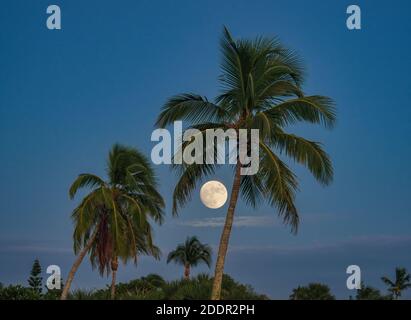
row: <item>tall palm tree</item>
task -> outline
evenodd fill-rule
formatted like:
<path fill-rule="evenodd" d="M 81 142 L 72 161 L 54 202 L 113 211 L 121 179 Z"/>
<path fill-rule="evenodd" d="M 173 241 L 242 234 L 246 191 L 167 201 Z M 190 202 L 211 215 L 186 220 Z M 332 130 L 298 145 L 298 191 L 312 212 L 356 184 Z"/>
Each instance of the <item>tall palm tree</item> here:
<path fill-rule="evenodd" d="M 119 258 L 125 263 L 131 258 L 137 263 L 137 256 L 142 253 L 158 257 L 160 251 L 153 244 L 150 222 L 149 218 L 158 223 L 162 223 L 164 202 L 157 190 L 157 181 L 150 163 L 145 156 L 135 149 L 116 144 L 112 148 L 109 154 L 107 171 L 108 177 L 107 181 L 93 174 L 81 174 L 72 184 L 69 191 L 70 198 L 74 198 L 79 189 L 86 188 L 91 190 L 74 210 L 72 216 L 75 227 L 73 236 L 74 242 L 74 252 L 78 255 L 69 273 L 61 298 L 66 299 L 74 276 L 85 255 L 89 253 L 93 267 L 98 266 L 100 274 L 112 272 L 111 295 L 114 299 L 116 276 Z"/>
<path fill-rule="evenodd" d="M 407 272 L 408 271 L 404 268 L 397 267 L 395 271 L 395 280 L 393 281 L 386 277 L 385 276 L 380 279 L 388 286 L 388 291 L 392 294 L 395 299 L 399 299 L 400 296 L 401 298 L 402 291 L 407 290 L 405 289 L 411 288 L 411 275 Z"/>
<path fill-rule="evenodd" d="M 238 138 L 239 129 L 259 129 L 259 172 L 254 175 L 241 175 L 241 171 L 244 167 L 237 156 L 230 200 L 219 246 L 211 299 L 219 299 L 225 260 L 237 201 L 240 195 L 250 206 L 255 207 L 264 200 L 276 208 L 286 224 L 290 224 L 295 233 L 299 224 L 299 217 L 294 200 L 298 184 L 296 177 L 286 164 L 278 156 L 284 154 L 299 163 L 306 166 L 321 184 L 326 185 L 331 182 L 333 175 L 333 168 L 330 160 L 320 143 L 308 140 L 294 134 L 286 133 L 285 127 L 300 121 L 332 127 L 335 122 L 335 109 L 331 98 L 316 95 L 306 96 L 301 89 L 303 81 L 303 69 L 295 53 L 285 48 L 275 39 L 259 37 L 254 40 L 234 40 L 225 27 L 220 47 L 223 57 L 221 65 L 222 73 L 220 79 L 222 91 L 213 104 L 207 98 L 194 94 L 183 94 L 172 97 L 164 106 L 156 122 L 157 127 L 163 128 L 178 120 L 186 120 L 192 125 L 188 129 L 198 129 L 205 139 L 207 129 L 236 129 Z M 214 173 L 216 168 L 216 164 L 209 164 L 203 151 L 204 164 L 184 164 L 173 167 L 179 169 L 180 177 L 173 194 L 173 213 L 177 214 L 179 208 L 187 202 L 196 186 L 197 182 Z M 183 151 L 190 143 L 183 142 L 182 147 Z"/>
<path fill-rule="evenodd" d="M 194 237 L 187 237 L 185 243 L 179 244 L 175 250 L 170 252 L 167 258 L 167 263 L 173 261 L 184 266 L 184 278 L 189 280 L 191 267 L 195 267 L 202 262 L 206 264 L 210 268 L 212 250 L 210 246 L 201 243 L 197 238 L 198 237 L 192 236 Z"/>

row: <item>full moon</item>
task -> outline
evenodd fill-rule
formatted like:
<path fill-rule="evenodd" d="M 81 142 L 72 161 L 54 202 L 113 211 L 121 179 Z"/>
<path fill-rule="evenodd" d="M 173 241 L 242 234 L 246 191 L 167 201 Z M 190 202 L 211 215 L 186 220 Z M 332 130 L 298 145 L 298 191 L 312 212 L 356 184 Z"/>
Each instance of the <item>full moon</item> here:
<path fill-rule="evenodd" d="M 217 181 L 208 181 L 201 187 L 200 192 L 200 198 L 204 205 L 209 208 L 213 209 L 217 209 L 223 206 L 227 199 L 227 190 L 225 186 L 221 182 Z"/>

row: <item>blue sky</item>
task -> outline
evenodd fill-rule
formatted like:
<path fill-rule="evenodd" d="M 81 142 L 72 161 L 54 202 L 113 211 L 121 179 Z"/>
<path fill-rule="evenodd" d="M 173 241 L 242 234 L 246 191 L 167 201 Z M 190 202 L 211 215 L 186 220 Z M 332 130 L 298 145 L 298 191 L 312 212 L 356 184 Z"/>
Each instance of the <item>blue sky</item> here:
<path fill-rule="evenodd" d="M 233 232 L 225 271 L 274 298 L 287 298 L 293 287 L 315 281 L 327 282 L 339 299 L 354 294 L 345 288 L 346 266 L 358 263 L 366 283 L 382 288 L 379 276 L 392 274 L 397 264 L 411 269 L 411 206 L 409 201 L 411 170 L 407 164 L 411 155 L 410 132 L 411 111 L 409 105 L 411 94 L 408 77 L 411 71 L 409 34 L 411 30 L 409 15 L 411 7 L 408 1 L 392 1 L 388 7 L 385 1 L 355 1 L 362 9 L 362 31 L 350 31 L 345 27 L 346 9 L 352 1 L 238 1 L 55 1 L 62 9 L 62 31 L 49 31 L 45 25 L 48 1 L 2 1 L 0 14 L 0 283 L 25 282 L 33 259 L 39 257 L 43 265 L 59 264 L 65 276 L 72 261 L 70 213 L 78 201 L 69 201 L 67 192 L 69 185 L 79 173 L 88 172 L 104 175 L 106 157 L 111 144 L 119 142 L 137 147 L 149 155 L 153 144 L 150 137 L 157 114 L 167 98 L 180 92 L 195 92 L 212 98 L 217 94 L 220 56 L 218 44 L 223 25 L 227 25 L 235 37 L 277 36 L 289 47 L 298 51 L 306 64 L 308 75 L 304 89 L 307 94 L 320 94 L 332 97 L 338 105 L 338 125 L 333 131 L 306 126 L 293 127 L 288 130 L 322 142 L 332 157 L 335 169 L 334 183 L 326 188 L 319 186 L 303 168 L 290 163 L 298 175 L 301 183 L 297 202 L 303 220 L 299 232 L 295 237 L 277 218 L 275 209 L 264 206 L 255 211 L 240 203 L 236 212 L 240 219 Z M 156 230 L 156 239 L 165 254 L 188 235 L 198 235 L 202 241 L 217 246 L 226 207 L 212 212 L 201 204 L 197 192 L 177 220 L 170 215 L 171 194 L 176 179 L 166 166 L 156 167 L 161 184 L 161 191 L 168 203 L 166 223 Z M 169 280 L 181 276 L 181 268 L 144 257 L 137 268 L 131 265 L 120 271 L 119 280 L 124 281 L 155 271 Z M 101 279 L 86 261 L 73 285 L 92 288 L 105 285 L 109 279 Z M 229 170 L 221 170 L 214 178 L 231 185 Z M 194 273 L 208 270 L 200 268 Z"/>

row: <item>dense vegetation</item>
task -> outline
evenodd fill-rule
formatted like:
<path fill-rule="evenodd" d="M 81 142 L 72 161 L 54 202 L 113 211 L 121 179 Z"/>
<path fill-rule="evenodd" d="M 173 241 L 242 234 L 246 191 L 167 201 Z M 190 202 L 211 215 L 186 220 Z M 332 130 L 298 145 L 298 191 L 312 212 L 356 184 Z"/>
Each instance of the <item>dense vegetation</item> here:
<path fill-rule="evenodd" d="M 335 300 L 335 296 L 333 295 L 332 294 L 330 288 L 326 285 L 318 283 L 311 283 L 307 286 L 300 286 L 293 290 L 292 294 L 290 296 L 290 300 Z"/>
<path fill-rule="evenodd" d="M 151 274 L 125 283 L 120 283 L 116 285 L 116 299 L 121 300 L 190 300 L 209 299 L 211 293 L 212 283 L 212 278 L 206 274 L 201 274 L 191 279 L 183 279 L 168 282 L 160 276 L 156 274 Z M 30 287 L 24 287 L 20 285 L 11 285 L 6 287 L 0 286 L 0 300 L 52 300 L 59 299 L 60 294 L 57 290 L 49 291 L 42 294 Z M 257 300 L 268 299 L 266 295 L 257 294 L 251 286 L 238 283 L 228 275 L 224 275 L 222 290 L 222 299 L 250 300 Z M 99 300 L 110 299 L 111 293 L 109 287 L 103 289 L 90 291 L 84 290 L 75 290 L 68 295 L 68 299 L 75 300 Z"/>
<path fill-rule="evenodd" d="M 204 273 L 191 278 L 182 278 L 178 280 L 167 281 L 159 275 L 152 274 L 124 283 L 116 283 L 116 299 L 121 300 L 206 300 L 210 298 L 213 282 L 213 278 Z M 30 274 L 27 287 L 20 285 L 13 285 L 5 286 L 0 283 L 0 300 L 56 300 L 60 298 L 62 290 L 56 290 L 42 289 L 41 267 L 39 262 L 36 258 Z M 355 297 L 350 296 L 349 299 L 362 300 L 386 300 L 399 299 L 402 292 L 411 287 L 409 273 L 403 268 L 395 268 L 395 279 L 389 280 L 387 276 L 380 279 L 387 284 L 387 293 L 383 294 L 377 289 L 362 283 L 361 289 L 357 290 Z M 265 300 L 270 299 L 267 295 L 257 293 L 250 285 L 245 285 L 236 281 L 228 275 L 224 274 L 222 284 L 222 292 L 221 299 L 226 300 Z M 306 286 L 299 286 L 293 290 L 289 297 L 290 300 L 334 300 L 335 297 L 327 285 L 319 283 L 311 283 Z M 67 298 L 73 300 L 105 300 L 111 298 L 111 286 L 97 290 L 75 290 L 69 294 Z"/>

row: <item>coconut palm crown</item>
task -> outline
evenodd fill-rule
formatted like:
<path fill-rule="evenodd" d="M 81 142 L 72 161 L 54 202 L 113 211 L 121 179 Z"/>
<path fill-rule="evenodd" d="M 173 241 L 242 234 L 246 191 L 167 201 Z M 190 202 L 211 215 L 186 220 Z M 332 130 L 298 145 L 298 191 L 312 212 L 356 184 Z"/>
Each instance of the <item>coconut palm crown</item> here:
<path fill-rule="evenodd" d="M 200 263 L 205 263 L 210 268 L 212 250 L 210 246 L 201 243 L 197 238 L 198 237 L 192 236 L 194 237 L 187 237 L 185 243 L 178 245 L 176 249 L 170 252 L 167 258 L 167 263 L 173 261 L 184 266 L 184 275 L 185 279 L 189 279 L 190 273 L 191 268 L 196 266 Z"/>
<path fill-rule="evenodd" d="M 70 199 L 74 197 L 81 188 L 86 188 L 91 190 L 74 210 L 72 216 L 75 228 L 73 236 L 75 253 L 79 255 L 80 263 L 85 254 L 90 253 L 90 257 L 93 267 L 98 267 L 101 274 L 112 271 L 113 278 L 112 289 L 112 297 L 114 293 L 115 274 L 117 270 L 119 257 L 125 264 L 130 258 L 137 262 L 138 254 L 147 254 L 159 257 L 159 250 L 153 243 L 150 222 L 149 218 L 158 223 L 163 222 L 163 214 L 164 202 L 157 190 L 157 181 L 150 163 L 144 155 L 135 149 L 116 144 L 112 148 L 109 154 L 107 173 L 108 177 L 107 181 L 93 174 L 80 174 L 70 187 L 69 191 Z M 74 273 L 70 272 L 62 298 L 66 298 Z M 77 271 L 74 264 L 71 271 Z"/>
<path fill-rule="evenodd" d="M 385 276 L 380 279 L 388 286 L 388 290 L 392 295 L 395 299 L 399 299 L 401 296 L 403 291 L 408 289 L 411 288 L 411 276 L 407 271 L 405 268 L 401 268 L 397 267 L 395 271 L 395 280 L 393 281 L 389 279 L 389 278 Z"/>

